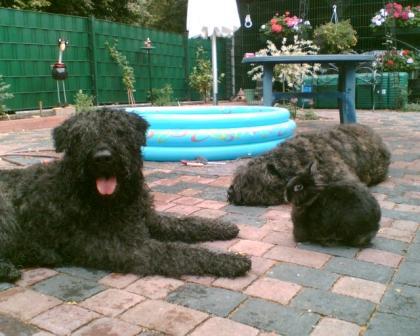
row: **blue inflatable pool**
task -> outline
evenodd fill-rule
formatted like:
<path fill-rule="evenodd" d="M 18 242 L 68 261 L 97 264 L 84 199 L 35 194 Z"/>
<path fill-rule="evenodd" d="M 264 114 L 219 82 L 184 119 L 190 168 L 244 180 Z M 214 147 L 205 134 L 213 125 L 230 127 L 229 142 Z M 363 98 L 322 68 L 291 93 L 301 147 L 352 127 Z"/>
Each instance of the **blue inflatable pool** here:
<path fill-rule="evenodd" d="M 201 106 L 183 107 L 147 107 L 129 108 L 125 110 L 139 115 L 146 119 L 150 125 L 147 135 L 147 144 L 143 149 L 143 156 L 146 161 L 168 161 L 191 160 L 202 157 L 208 160 L 229 160 L 241 157 L 249 157 L 259 155 L 272 149 L 278 144 L 293 136 L 296 126 L 287 109 L 265 106 Z"/>

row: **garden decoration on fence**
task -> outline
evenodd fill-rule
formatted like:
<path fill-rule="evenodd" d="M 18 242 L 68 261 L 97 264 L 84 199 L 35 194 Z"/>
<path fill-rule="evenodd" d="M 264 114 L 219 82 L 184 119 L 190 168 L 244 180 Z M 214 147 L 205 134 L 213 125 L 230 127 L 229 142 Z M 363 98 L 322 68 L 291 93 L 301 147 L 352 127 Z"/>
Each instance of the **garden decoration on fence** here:
<path fill-rule="evenodd" d="M 59 82 L 63 83 L 62 84 L 63 96 L 64 101 L 64 105 L 67 105 L 67 101 L 65 85 L 65 80 L 68 76 L 68 74 L 66 66 L 62 61 L 64 52 L 69 43 L 68 41 L 61 38 L 60 39 L 59 37 L 58 42 L 59 53 L 57 62 L 52 66 L 52 76 L 56 81 L 58 102 L 61 107 L 62 103 L 61 105 L 60 91 Z"/>

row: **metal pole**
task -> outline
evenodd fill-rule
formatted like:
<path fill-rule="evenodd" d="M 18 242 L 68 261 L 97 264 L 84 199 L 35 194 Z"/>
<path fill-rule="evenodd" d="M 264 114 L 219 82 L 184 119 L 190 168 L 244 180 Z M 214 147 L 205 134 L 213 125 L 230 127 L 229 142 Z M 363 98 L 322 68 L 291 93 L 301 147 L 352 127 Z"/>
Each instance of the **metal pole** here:
<path fill-rule="evenodd" d="M 149 91 L 151 104 L 153 105 L 152 85 L 151 67 L 151 62 L 150 49 L 145 49 L 147 50 L 148 60 L 149 79 Z"/>
<path fill-rule="evenodd" d="M 232 82 L 231 80 L 232 90 L 232 97 L 235 97 L 236 93 L 236 87 L 235 74 L 236 76 L 235 69 L 235 37 L 233 34 L 232 38 L 231 51 L 231 74 Z"/>
<path fill-rule="evenodd" d="M 216 105 L 218 104 L 218 97 L 217 99 L 218 93 L 218 89 L 217 70 L 217 52 L 216 35 L 214 30 L 212 37 L 212 58 L 213 78 L 213 104 Z"/>

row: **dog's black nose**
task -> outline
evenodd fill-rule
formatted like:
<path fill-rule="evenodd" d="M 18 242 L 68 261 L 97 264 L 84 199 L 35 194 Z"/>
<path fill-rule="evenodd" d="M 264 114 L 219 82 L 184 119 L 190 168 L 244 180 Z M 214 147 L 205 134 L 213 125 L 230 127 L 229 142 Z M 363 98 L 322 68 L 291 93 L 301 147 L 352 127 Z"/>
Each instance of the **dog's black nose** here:
<path fill-rule="evenodd" d="M 106 149 L 101 149 L 103 150 L 99 150 L 94 154 L 93 158 L 95 162 L 100 163 L 108 162 L 111 160 L 112 156 L 112 154 L 110 150 Z"/>

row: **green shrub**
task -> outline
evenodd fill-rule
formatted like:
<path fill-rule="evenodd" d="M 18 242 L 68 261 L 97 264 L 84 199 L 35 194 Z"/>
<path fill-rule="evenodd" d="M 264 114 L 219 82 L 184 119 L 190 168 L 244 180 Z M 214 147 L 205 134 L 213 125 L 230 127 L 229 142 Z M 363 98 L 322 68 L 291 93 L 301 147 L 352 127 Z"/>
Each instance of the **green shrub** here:
<path fill-rule="evenodd" d="M 1 74 L 0 77 L 0 116 L 6 114 L 7 107 L 6 106 L 4 103 L 5 101 L 14 97 L 14 95 L 13 94 L 9 92 L 10 84 L 5 84 L 7 83 L 3 80 L 3 76 Z"/>
<path fill-rule="evenodd" d="M 94 97 L 84 93 L 83 92 L 82 90 L 79 90 L 74 97 L 76 113 L 84 112 L 92 110 L 94 106 Z"/>
<path fill-rule="evenodd" d="M 163 88 L 159 89 L 152 89 L 152 91 L 150 99 L 153 103 L 155 105 L 160 106 L 164 106 L 173 105 L 173 90 L 171 85 L 167 83 Z"/>

